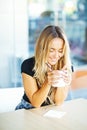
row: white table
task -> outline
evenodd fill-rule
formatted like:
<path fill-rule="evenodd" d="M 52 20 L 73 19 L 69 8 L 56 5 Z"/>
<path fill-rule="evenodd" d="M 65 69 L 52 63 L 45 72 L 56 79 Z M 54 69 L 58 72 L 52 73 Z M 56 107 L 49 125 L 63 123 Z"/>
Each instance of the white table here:
<path fill-rule="evenodd" d="M 25 109 L 15 111 L 13 112 L 1 113 L 0 116 L 0 130 L 37 130 L 35 129 L 40 130 L 87 130 L 87 100 L 85 99 L 76 99 L 74 100 L 67 101 L 61 106 L 49 105 L 49 106 L 38 108 L 33 109 L 29 110 L 23 110 Z M 65 112 L 67 113 L 62 117 L 61 118 L 45 117 L 44 114 L 51 110 L 55 111 L 60 112 L 58 111 Z"/>

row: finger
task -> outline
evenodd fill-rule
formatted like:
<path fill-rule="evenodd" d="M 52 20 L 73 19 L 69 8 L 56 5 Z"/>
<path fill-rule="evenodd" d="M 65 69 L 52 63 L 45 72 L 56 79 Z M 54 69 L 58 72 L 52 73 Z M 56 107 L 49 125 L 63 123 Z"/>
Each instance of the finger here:
<path fill-rule="evenodd" d="M 47 67 L 48 67 L 48 71 L 52 71 L 51 65 L 48 63 L 46 63 Z"/>
<path fill-rule="evenodd" d="M 67 70 L 67 65 L 64 65 L 62 69 L 63 70 Z"/>

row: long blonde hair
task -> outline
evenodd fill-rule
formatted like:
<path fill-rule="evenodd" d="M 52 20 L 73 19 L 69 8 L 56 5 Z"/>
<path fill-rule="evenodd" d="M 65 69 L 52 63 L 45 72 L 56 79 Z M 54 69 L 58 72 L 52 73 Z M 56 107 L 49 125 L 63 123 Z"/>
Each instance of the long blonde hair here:
<path fill-rule="evenodd" d="M 50 25 L 46 27 L 45 27 L 37 40 L 36 44 L 35 53 L 35 63 L 34 70 L 35 72 L 34 77 L 36 78 L 37 82 L 39 85 L 40 86 L 45 81 L 47 72 L 46 60 L 48 52 L 48 49 L 50 45 L 50 41 L 54 39 L 55 38 L 61 38 L 64 42 L 64 53 L 63 57 L 59 60 L 55 66 L 55 69 L 61 69 L 66 63 L 67 67 L 67 70 L 68 68 L 71 72 L 71 66 L 70 53 L 69 55 L 70 51 L 69 44 L 66 36 L 63 31 L 59 26 Z"/>

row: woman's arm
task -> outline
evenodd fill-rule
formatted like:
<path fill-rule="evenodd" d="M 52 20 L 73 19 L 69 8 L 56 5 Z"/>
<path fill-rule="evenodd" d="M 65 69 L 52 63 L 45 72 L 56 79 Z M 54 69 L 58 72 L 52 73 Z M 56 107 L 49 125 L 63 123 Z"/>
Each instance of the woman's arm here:
<path fill-rule="evenodd" d="M 67 73 L 63 73 L 63 78 L 66 84 L 65 87 L 58 87 L 56 88 L 54 100 L 55 104 L 59 105 L 62 104 L 67 97 L 69 89 L 70 89 L 72 77 L 70 72 L 67 71 Z"/>
<path fill-rule="evenodd" d="M 25 92 L 31 103 L 34 107 L 40 107 L 43 102 L 44 102 L 47 97 L 49 91 L 51 87 L 51 85 L 49 85 L 47 80 L 44 82 L 40 89 L 39 90 L 35 79 L 32 77 L 24 73 L 22 73 L 23 83 Z"/>
<path fill-rule="evenodd" d="M 70 85 L 69 87 L 58 87 L 54 89 L 56 89 L 54 97 L 54 101 L 56 105 L 61 105 L 64 101 L 66 98 L 68 94 L 69 89 Z"/>

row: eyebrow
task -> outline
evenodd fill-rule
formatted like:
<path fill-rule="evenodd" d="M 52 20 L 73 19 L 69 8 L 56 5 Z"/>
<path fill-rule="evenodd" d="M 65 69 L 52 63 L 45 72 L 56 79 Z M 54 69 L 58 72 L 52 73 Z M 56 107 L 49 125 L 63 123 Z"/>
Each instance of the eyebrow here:
<path fill-rule="evenodd" d="M 54 50 L 56 49 L 53 48 L 49 48 Z M 58 49 L 61 50 L 63 50 L 63 48 Z"/>

